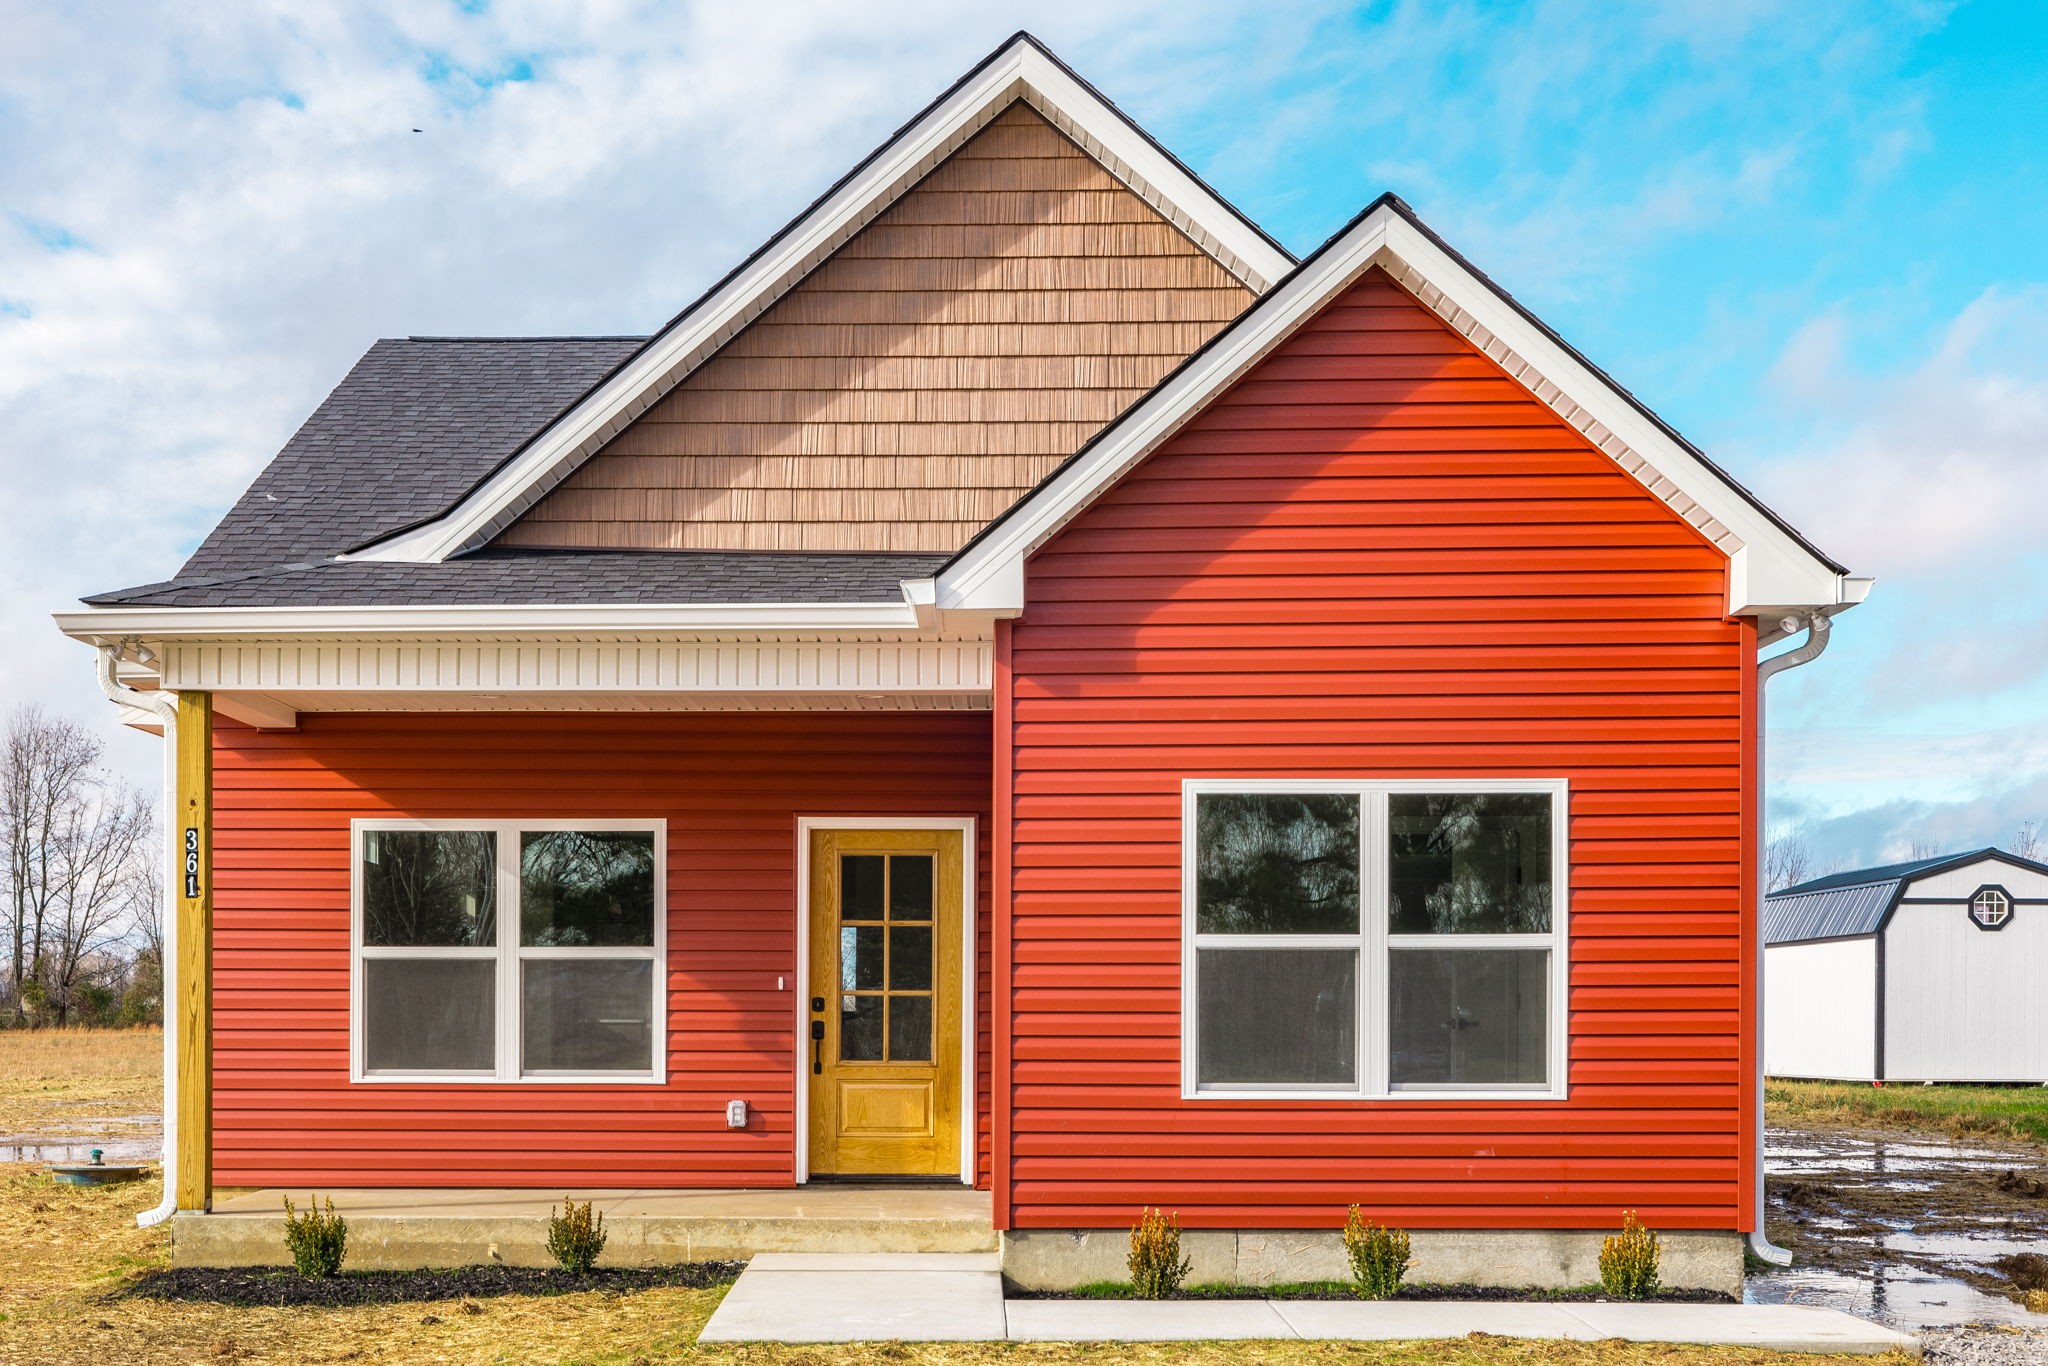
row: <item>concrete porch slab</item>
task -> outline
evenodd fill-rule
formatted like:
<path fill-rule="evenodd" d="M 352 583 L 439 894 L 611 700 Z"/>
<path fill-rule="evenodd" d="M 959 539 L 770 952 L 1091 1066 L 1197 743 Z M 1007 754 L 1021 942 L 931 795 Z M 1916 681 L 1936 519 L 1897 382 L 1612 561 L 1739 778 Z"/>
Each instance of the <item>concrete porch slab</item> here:
<path fill-rule="evenodd" d="M 833 1185 L 767 1190 L 568 1190 L 346 1189 L 318 1193 L 350 1221 L 349 1266 L 364 1270 L 499 1263 L 521 1266 L 551 1266 L 545 1243 L 548 1213 L 568 1200 L 590 1201 L 606 1219 L 609 1240 L 603 1261 L 612 1266 L 643 1266 L 702 1260 L 744 1260 L 762 1253 L 995 1253 L 990 1194 L 969 1188 Z M 283 1198 L 304 1205 L 309 1193 L 267 1189 L 222 1199 L 211 1214 L 181 1214 L 171 1222 L 174 1266 L 236 1267 L 288 1264 L 283 1242 Z"/>
<path fill-rule="evenodd" d="M 959 1258 L 882 1256 L 758 1258 L 733 1286 L 698 1337 L 703 1342 L 992 1341 L 1006 1337 L 1002 1278 L 997 1269 L 963 1269 Z M 812 1264 L 798 1270 L 790 1263 Z"/>

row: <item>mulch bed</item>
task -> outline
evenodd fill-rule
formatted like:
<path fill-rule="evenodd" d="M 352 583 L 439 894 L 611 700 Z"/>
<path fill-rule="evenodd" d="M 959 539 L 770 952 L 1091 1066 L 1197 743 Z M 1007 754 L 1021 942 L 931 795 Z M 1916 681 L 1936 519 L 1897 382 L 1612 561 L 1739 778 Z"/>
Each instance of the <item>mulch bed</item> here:
<path fill-rule="evenodd" d="M 310 1278 L 276 1268 L 179 1268 L 149 1273 L 114 1294 L 120 1297 L 209 1303 L 242 1307 L 327 1307 L 469 1300 L 515 1295 L 556 1295 L 595 1291 L 618 1295 L 658 1288 L 707 1288 L 731 1282 L 745 1266 L 741 1262 L 713 1261 L 648 1268 L 597 1269 L 580 1276 L 552 1269 L 489 1266 L 401 1271 L 345 1271 L 334 1277 Z"/>
<path fill-rule="evenodd" d="M 1604 1303 L 1618 1301 L 1597 1286 L 1558 1289 L 1461 1285 L 1417 1284 L 1401 1286 L 1394 1299 L 1410 1301 L 1452 1301 Z M 1327 1283 L 1319 1284 L 1267 1286 L 1187 1286 L 1169 1298 L 1176 1300 L 1293 1300 L 1350 1301 L 1358 1298 L 1347 1284 Z M 1665 1288 L 1639 1303 L 1725 1304 L 1738 1302 L 1727 1294 L 1713 1290 Z M 1077 1300 L 1131 1298 L 1135 1296 L 1048 1290 L 1028 1290 L 1012 1286 L 1006 1290 L 1007 1298 L 1038 1300 Z"/>

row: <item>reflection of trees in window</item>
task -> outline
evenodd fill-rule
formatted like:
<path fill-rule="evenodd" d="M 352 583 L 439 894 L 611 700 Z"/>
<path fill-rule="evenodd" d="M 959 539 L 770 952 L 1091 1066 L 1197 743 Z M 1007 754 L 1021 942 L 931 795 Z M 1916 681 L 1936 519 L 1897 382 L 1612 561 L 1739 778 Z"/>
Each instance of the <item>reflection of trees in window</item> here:
<path fill-rule="evenodd" d="M 495 834 L 485 831 L 370 831 L 363 836 L 362 891 L 365 944 L 380 946 L 465 946 L 494 944 L 496 937 L 494 906 Z"/>
<path fill-rule="evenodd" d="M 654 838 L 649 832 L 546 831 L 522 835 L 521 942 L 528 946 L 640 946 L 653 944 L 654 910 Z"/>
<path fill-rule="evenodd" d="M 1359 801 L 1354 796 L 1299 794 L 1206 794 L 1197 796 L 1197 927 L 1200 933 L 1355 933 L 1358 922 Z"/>
<path fill-rule="evenodd" d="M 1395 794 L 1390 797 L 1391 927 L 1393 933 L 1546 933 L 1551 926 L 1551 799 L 1539 794 Z"/>

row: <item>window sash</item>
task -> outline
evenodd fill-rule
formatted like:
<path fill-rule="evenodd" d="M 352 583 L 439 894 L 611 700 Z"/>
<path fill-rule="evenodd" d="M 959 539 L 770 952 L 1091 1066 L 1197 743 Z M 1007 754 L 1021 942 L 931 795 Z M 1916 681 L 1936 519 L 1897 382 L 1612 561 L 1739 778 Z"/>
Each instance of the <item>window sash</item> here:
<path fill-rule="evenodd" d="M 419 819 L 392 818 L 352 820 L 350 846 L 350 1081 L 374 1083 L 588 1084 L 599 1085 L 663 1084 L 666 1080 L 668 1008 L 665 975 L 668 910 L 666 890 L 666 820 L 630 818 L 591 821 Z M 392 831 L 487 831 L 497 834 L 496 877 L 497 944 L 472 946 L 377 946 L 364 944 L 363 880 L 360 872 L 366 834 Z M 521 917 L 521 834 L 550 831 L 649 833 L 654 838 L 653 944 L 620 946 L 527 946 L 519 944 Z M 489 1072 L 371 1069 L 366 1052 L 364 962 L 390 959 L 496 961 L 494 1069 Z M 535 960 L 652 961 L 652 1036 L 649 1068 L 623 1071 L 525 1070 L 522 963 Z"/>
<path fill-rule="evenodd" d="M 1183 782 L 1182 839 L 1182 1096 L 1188 1099 L 1253 1099 L 1445 1101 L 1479 1099 L 1566 1099 L 1569 944 L 1568 783 L 1562 779 L 1188 779 Z M 1204 934 L 1196 930 L 1197 796 L 1236 793 L 1335 794 L 1360 800 L 1360 931 L 1355 934 Z M 1394 934 L 1390 932 L 1391 844 L 1388 797 L 1401 793 L 1546 795 L 1551 801 L 1551 927 L 1548 933 Z M 1359 954 L 1356 1084 L 1204 1084 L 1199 1079 L 1199 951 L 1258 949 L 1355 949 Z M 1444 951 L 1522 949 L 1549 950 L 1545 1023 L 1546 1083 L 1391 1085 L 1391 953 L 1404 949 Z"/>

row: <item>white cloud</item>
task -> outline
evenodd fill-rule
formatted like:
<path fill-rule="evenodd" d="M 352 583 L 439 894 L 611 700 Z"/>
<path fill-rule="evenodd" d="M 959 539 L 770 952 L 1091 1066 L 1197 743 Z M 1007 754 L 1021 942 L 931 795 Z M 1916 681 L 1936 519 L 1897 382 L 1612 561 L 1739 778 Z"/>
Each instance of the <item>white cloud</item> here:
<path fill-rule="evenodd" d="M 1807 530 L 1838 556 L 1879 577 L 1951 571 L 1979 582 L 2042 548 L 2041 511 L 2048 503 L 2048 288 L 1987 289 L 1950 321 L 1926 355 L 1901 369 L 1875 373 L 1858 370 L 1847 355 L 1856 320 L 1839 312 L 1818 317 L 1792 337 L 1771 373 L 1774 386 L 1788 406 L 1831 434 L 1813 450 L 1780 453 L 1758 476 L 1768 498 L 1802 510 Z"/>
<path fill-rule="evenodd" d="M 31 699 L 105 724 L 83 650 L 57 636 L 46 615 L 82 594 L 165 577 L 372 339 L 409 333 L 617 332 L 650 329 L 675 312 L 1012 30 L 1027 23 L 1118 95 L 1170 88 L 1172 71 L 1140 39 L 1172 34 L 1167 50 L 1259 54 L 1263 14 L 1226 4 L 1149 0 L 989 5 L 968 0 L 905 0 L 888 8 L 814 4 L 497 3 L 473 15 L 447 4 L 325 2 L 156 6 L 52 2 L 8 5 L 0 51 L 0 481 L 6 492 L 0 602 L 0 706 Z M 140 778 L 152 767 L 154 741 L 117 741 L 117 756 Z"/>

